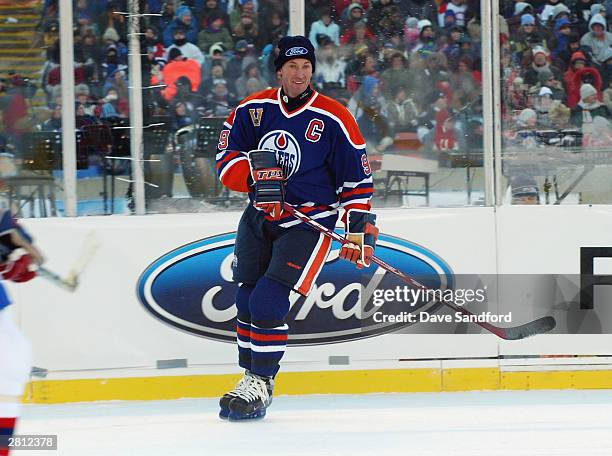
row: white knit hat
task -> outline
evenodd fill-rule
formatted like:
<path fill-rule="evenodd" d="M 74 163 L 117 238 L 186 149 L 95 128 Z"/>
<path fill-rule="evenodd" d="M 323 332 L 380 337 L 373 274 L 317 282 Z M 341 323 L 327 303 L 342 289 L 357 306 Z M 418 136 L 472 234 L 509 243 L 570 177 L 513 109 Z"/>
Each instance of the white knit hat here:
<path fill-rule="evenodd" d="M 522 110 L 518 117 L 517 121 L 523 124 L 523 125 L 527 125 L 530 119 L 536 119 L 537 117 L 537 113 L 533 109 L 527 108 L 523 110 Z"/>
<path fill-rule="evenodd" d="M 417 26 L 418 32 L 420 33 L 427 27 L 432 27 L 432 23 L 428 20 L 427 19 L 423 19 L 418 21 Z"/>
<path fill-rule="evenodd" d="M 583 100 L 588 97 L 597 94 L 597 91 L 592 85 L 587 83 L 588 84 L 583 84 L 580 88 L 580 94 L 581 100 Z"/>

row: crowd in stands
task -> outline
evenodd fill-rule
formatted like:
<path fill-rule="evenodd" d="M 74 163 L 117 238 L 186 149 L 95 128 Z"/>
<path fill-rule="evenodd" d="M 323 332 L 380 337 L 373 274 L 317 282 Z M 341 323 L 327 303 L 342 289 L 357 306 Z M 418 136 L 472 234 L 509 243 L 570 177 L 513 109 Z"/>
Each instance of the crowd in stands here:
<path fill-rule="evenodd" d="M 505 125 L 503 129 L 507 147 L 531 147 L 545 145 L 583 147 L 600 147 L 612 145 L 612 127 L 610 123 L 612 110 L 612 35 L 609 31 L 612 14 L 612 0 L 550 0 L 527 3 L 506 0 L 502 3 L 501 34 L 503 110 Z"/>
<path fill-rule="evenodd" d="M 356 117 L 363 134 L 373 150 L 383 151 L 393 145 L 398 133 L 410 133 L 422 144 L 433 151 L 482 150 L 481 24 L 480 0 L 306 0 L 306 34 L 317 50 L 317 63 L 313 81 L 315 88 L 345 104 Z M 612 131 L 609 123 L 612 106 L 612 33 L 608 32 L 611 0 L 534 0 L 530 3 L 513 0 L 500 0 L 500 29 L 503 108 L 505 140 L 507 146 L 538 143 L 538 130 L 573 131 L 583 145 L 611 145 Z M 288 0 L 146 0 L 141 39 L 144 96 L 147 115 L 167 114 L 175 130 L 206 117 L 225 117 L 245 96 L 277 84 L 273 63 L 278 39 L 290 33 L 288 21 Z M 128 22 L 126 0 L 74 0 L 75 36 L 74 60 L 77 126 L 129 119 Z M 49 46 L 40 84 L 48 105 L 48 119 L 35 127 L 44 130 L 61 129 L 61 84 L 59 40 Z M 16 118 L 28 105 L 15 98 L 22 91 L 18 80 L 0 82 L 4 130 L 10 136 L 24 131 Z M 43 30 L 57 30 L 59 0 L 45 0 L 41 23 Z M 6 105 L 14 105 L 8 118 Z M 6 92 L 15 94 L 7 101 Z"/>
<path fill-rule="evenodd" d="M 478 0 L 306 0 L 306 34 L 317 50 L 317 63 L 313 81 L 315 88 L 347 105 L 356 117 L 367 142 L 380 151 L 390 148 L 397 133 L 410 133 L 422 143 L 435 150 L 456 150 L 462 148 L 482 148 L 481 35 Z M 175 129 L 197 122 L 204 117 L 225 117 L 245 97 L 254 92 L 278 85 L 273 63 L 278 40 L 289 33 L 288 0 L 146 0 L 141 40 L 144 97 L 147 115 L 167 114 Z M 74 57 L 77 127 L 94 123 L 129 119 L 128 20 L 124 13 L 128 9 L 127 0 L 74 0 Z M 37 126 L 40 130 L 57 130 L 61 128 L 61 82 L 59 38 L 47 48 L 47 60 L 40 83 L 48 105 L 48 119 Z M 40 28 L 56 32 L 58 25 L 58 0 L 45 0 Z"/>

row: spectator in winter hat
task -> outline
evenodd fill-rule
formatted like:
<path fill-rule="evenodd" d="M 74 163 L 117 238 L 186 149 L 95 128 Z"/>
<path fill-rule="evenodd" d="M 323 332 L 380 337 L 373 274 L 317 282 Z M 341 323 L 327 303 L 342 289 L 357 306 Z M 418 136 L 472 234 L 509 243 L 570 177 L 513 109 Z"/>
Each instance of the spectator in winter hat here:
<path fill-rule="evenodd" d="M 532 61 L 530 66 L 525 71 L 523 76 L 525 83 L 531 86 L 535 86 L 539 81 L 539 73 L 546 70 L 552 72 L 556 80 L 561 80 L 561 72 L 555 67 L 551 65 L 548 60 L 549 54 L 542 46 L 535 46 L 532 51 Z"/>
<path fill-rule="evenodd" d="M 540 20 L 542 24 L 547 24 L 553 12 L 554 7 L 561 2 L 559 1 L 561 0 L 547 0 L 540 14 L 539 15 Z"/>
<path fill-rule="evenodd" d="M 246 1 L 241 1 L 238 7 L 233 10 L 230 15 L 230 29 L 234 29 L 240 22 L 241 18 L 245 15 L 249 16 L 253 19 L 253 23 L 258 27 L 258 14 L 256 14 L 254 1 L 248 0 Z"/>
<path fill-rule="evenodd" d="M 531 47 L 532 43 L 542 43 L 543 38 L 537 30 L 535 17 L 530 14 L 523 14 L 521 17 L 521 25 L 517 30 L 516 34 L 511 37 L 514 42 L 513 51 L 520 57 L 525 50 Z"/>
<path fill-rule="evenodd" d="M 539 194 L 539 189 L 537 183 L 533 177 L 526 175 L 517 175 L 512 178 L 510 182 L 511 194 L 512 199 L 511 204 L 516 205 L 536 205 L 540 203 Z"/>
<path fill-rule="evenodd" d="M 432 24 L 429 20 L 426 19 L 418 21 L 417 28 L 419 32 L 419 43 L 413 48 L 412 53 L 418 53 L 424 57 L 430 53 L 435 52 L 437 46 L 435 40 L 435 35 L 433 29 Z"/>
<path fill-rule="evenodd" d="M 257 25 L 252 14 L 244 12 L 241 16 L 239 21 L 237 25 L 233 28 L 232 32 L 235 39 L 242 40 L 246 40 L 250 44 L 254 44 L 258 41 L 259 35 L 259 30 Z"/>
<path fill-rule="evenodd" d="M 185 31 L 185 37 L 188 42 L 194 44 L 197 42 L 197 35 L 198 31 L 197 26 L 197 22 L 193 16 L 188 6 L 183 5 L 177 9 L 175 19 L 165 27 L 163 35 L 163 40 L 164 46 L 169 47 L 172 45 L 174 37 L 174 32 L 176 28 L 183 28 Z"/>
<path fill-rule="evenodd" d="M 593 117 L 600 116 L 606 118 L 610 118 L 610 113 L 606 106 L 597 99 L 597 90 L 590 84 L 583 84 L 580 88 L 580 101 L 575 108 L 571 109 L 570 123 L 583 130 L 583 133 L 590 133 L 592 130 Z"/>
<path fill-rule="evenodd" d="M 213 86 L 210 94 L 207 98 L 207 103 L 213 111 L 213 114 L 218 117 L 225 117 L 229 115 L 236 103 L 235 95 L 229 91 L 227 81 L 223 79 L 213 80 Z"/>
<path fill-rule="evenodd" d="M 182 55 L 197 62 L 201 65 L 204 63 L 204 56 L 198 47 L 194 44 L 188 41 L 186 37 L 187 35 L 187 30 L 181 26 L 177 26 L 173 32 L 173 38 L 172 45 L 166 48 L 165 56 L 165 60 L 169 61 L 169 53 L 172 49 L 176 48 L 180 50 Z"/>
<path fill-rule="evenodd" d="M 553 7 L 548 21 L 550 23 L 554 23 L 557 19 L 563 18 L 570 19 L 571 14 L 571 10 L 563 3 L 559 3 Z"/>
<path fill-rule="evenodd" d="M 419 35 L 418 24 L 419 20 L 414 17 L 409 17 L 405 20 L 404 33 L 404 39 L 406 43 L 406 49 L 410 51 L 417 43 L 419 39 Z"/>
<path fill-rule="evenodd" d="M 212 11 L 208 17 L 207 26 L 198 33 L 198 47 L 203 53 L 207 53 L 213 44 L 219 42 L 223 45 L 225 49 L 232 49 L 234 42 L 229 31 L 225 25 L 225 21 L 223 13 L 219 11 Z"/>
<path fill-rule="evenodd" d="M 505 136 L 508 142 L 508 146 L 523 148 L 533 148 L 537 146 L 537 141 L 535 132 L 537 125 L 537 115 L 536 111 L 530 108 L 525 108 L 514 119 L 516 125 L 514 129 L 510 129 L 505 132 Z"/>
<path fill-rule="evenodd" d="M 456 24 L 456 19 L 455 12 L 451 10 L 448 10 L 444 13 L 442 23 L 443 21 L 442 28 L 443 28 L 447 30 L 455 26 Z"/>
<path fill-rule="evenodd" d="M 517 119 L 517 126 L 524 128 L 533 128 L 536 126 L 537 118 L 537 113 L 533 109 L 527 108 L 522 110 Z"/>
<path fill-rule="evenodd" d="M 569 19 L 561 18 L 555 21 L 553 34 L 547 41 L 548 48 L 551 52 L 551 57 L 555 62 L 559 55 L 566 50 L 570 41 L 571 31 Z"/>
<path fill-rule="evenodd" d="M 563 101 L 565 98 L 565 91 L 560 81 L 555 78 L 554 74 L 548 70 L 543 70 L 538 75 L 539 88 L 548 88 L 551 92 L 551 98 L 554 100 Z"/>
<path fill-rule="evenodd" d="M 524 14 L 529 14 L 533 15 L 534 13 L 533 7 L 529 3 L 523 2 L 517 2 L 513 12 L 513 16 L 507 19 L 507 22 L 510 36 L 516 36 L 521 23 L 521 16 Z"/>
<path fill-rule="evenodd" d="M 517 2 L 515 5 L 514 12 L 514 16 L 520 17 L 521 15 L 529 13 L 529 14 L 533 13 L 533 8 L 530 3 L 524 2 Z"/>
<path fill-rule="evenodd" d="M 575 72 L 573 78 L 572 85 L 574 92 L 568 94 L 568 99 L 567 103 L 570 108 L 574 108 L 580 100 L 580 89 L 585 84 L 589 84 L 593 86 L 597 93 L 597 97 L 601 102 L 602 96 L 602 79 L 598 70 L 593 67 L 585 67 Z"/>
<path fill-rule="evenodd" d="M 581 46 L 588 46 L 592 51 L 593 60 L 599 64 L 604 62 L 601 59 L 605 50 L 612 46 L 612 33 L 606 31 L 606 22 L 603 16 L 596 14 L 591 19 L 589 22 L 589 26 L 590 32 L 586 33 L 581 39 Z"/>
<path fill-rule="evenodd" d="M 468 10 L 464 0 L 451 0 L 444 2 L 442 2 L 438 11 L 438 24 L 441 28 L 445 28 L 449 26 L 447 22 L 447 14 L 453 17 L 454 23 L 462 28 L 466 26 L 466 14 Z"/>
<path fill-rule="evenodd" d="M 563 81 L 567 91 L 568 97 L 570 97 L 572 93 L 576 93 L 576 98 L 574 102 L 570 107 L 574 106 L 578 103 L 579 99 L 579 86 L 574 88 L 574 77 L 575 73 L 586 66 L 586 57 L 584 53 L 580 51 L 575 51 L 577 52 L 572 53 L 569 64 L 567 69 L 563 75 Z"/>
<path fill-rule="evenodd" d="M 364 10 L 362 6 L 358 3 L 351 3 L 345 11 L 343 15 L 343 24 L 342 33 L 345 33 L 347 29 L 353 28 L 354 24 L 364 19 Z"/>

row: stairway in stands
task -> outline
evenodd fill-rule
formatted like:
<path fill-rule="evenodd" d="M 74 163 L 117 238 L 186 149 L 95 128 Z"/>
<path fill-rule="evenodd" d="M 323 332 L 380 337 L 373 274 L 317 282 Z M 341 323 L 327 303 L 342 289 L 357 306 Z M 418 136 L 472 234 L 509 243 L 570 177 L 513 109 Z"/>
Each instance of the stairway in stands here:
<path fill-rule="evenodd" d="M 12 72 L 33 81 L 39 89 L 31 102 L 34 109 L 45 105 L 45 98 L 40 87 L 41 74 L 45 60 L 45 41 L 42 35 L 37 35 L 36 27 L 40 20 L 43 0 L 0 0 L 0 77 L 4 78 L 9 77 Z"/>

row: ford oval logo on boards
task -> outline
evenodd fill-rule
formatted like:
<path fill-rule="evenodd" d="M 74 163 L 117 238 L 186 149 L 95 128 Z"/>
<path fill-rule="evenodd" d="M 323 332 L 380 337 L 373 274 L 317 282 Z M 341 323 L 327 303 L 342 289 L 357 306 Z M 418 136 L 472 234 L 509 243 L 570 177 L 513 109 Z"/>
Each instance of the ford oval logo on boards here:
<path fill-rule="evenodd" d="M 235 232 L 203 239 L 181 247 L 162 256 L 146 268 L 139 279 L 137 289 L 139 298 L 144 307 L 157 318 L 174 327 L 192 334 L 221 341 L 235 342 L 235 297 L 238 285 L 231 281 Z M 289 345 L 304 345 L 344 342 L 394 331 L 410 323 L 374 322 L 373 313 L 380 310 L 386 314 L 421 311 L 434 312 L 441 304 L 433 302 L 418 302 L 413 308 L 402 302 L 386 301 L 381 308 L 372 304 L 373 289 L 394 289 L 405 284 L 399 278 L 375 266 L 359 271 L 352 264 L 337 258 L 339 245 L 334 243 L 331 254 L 307 299 L 293 292 L 288 321 L 290 328 Z M 390 264 L 416 277 L 430 288 L 453 288 L 453 275 L 448 265 L 434 253 L 414 243 L 388 235 L 380 235 L 375 254 Z M 363 289 L 363 305 L 359 299 Z"/>

